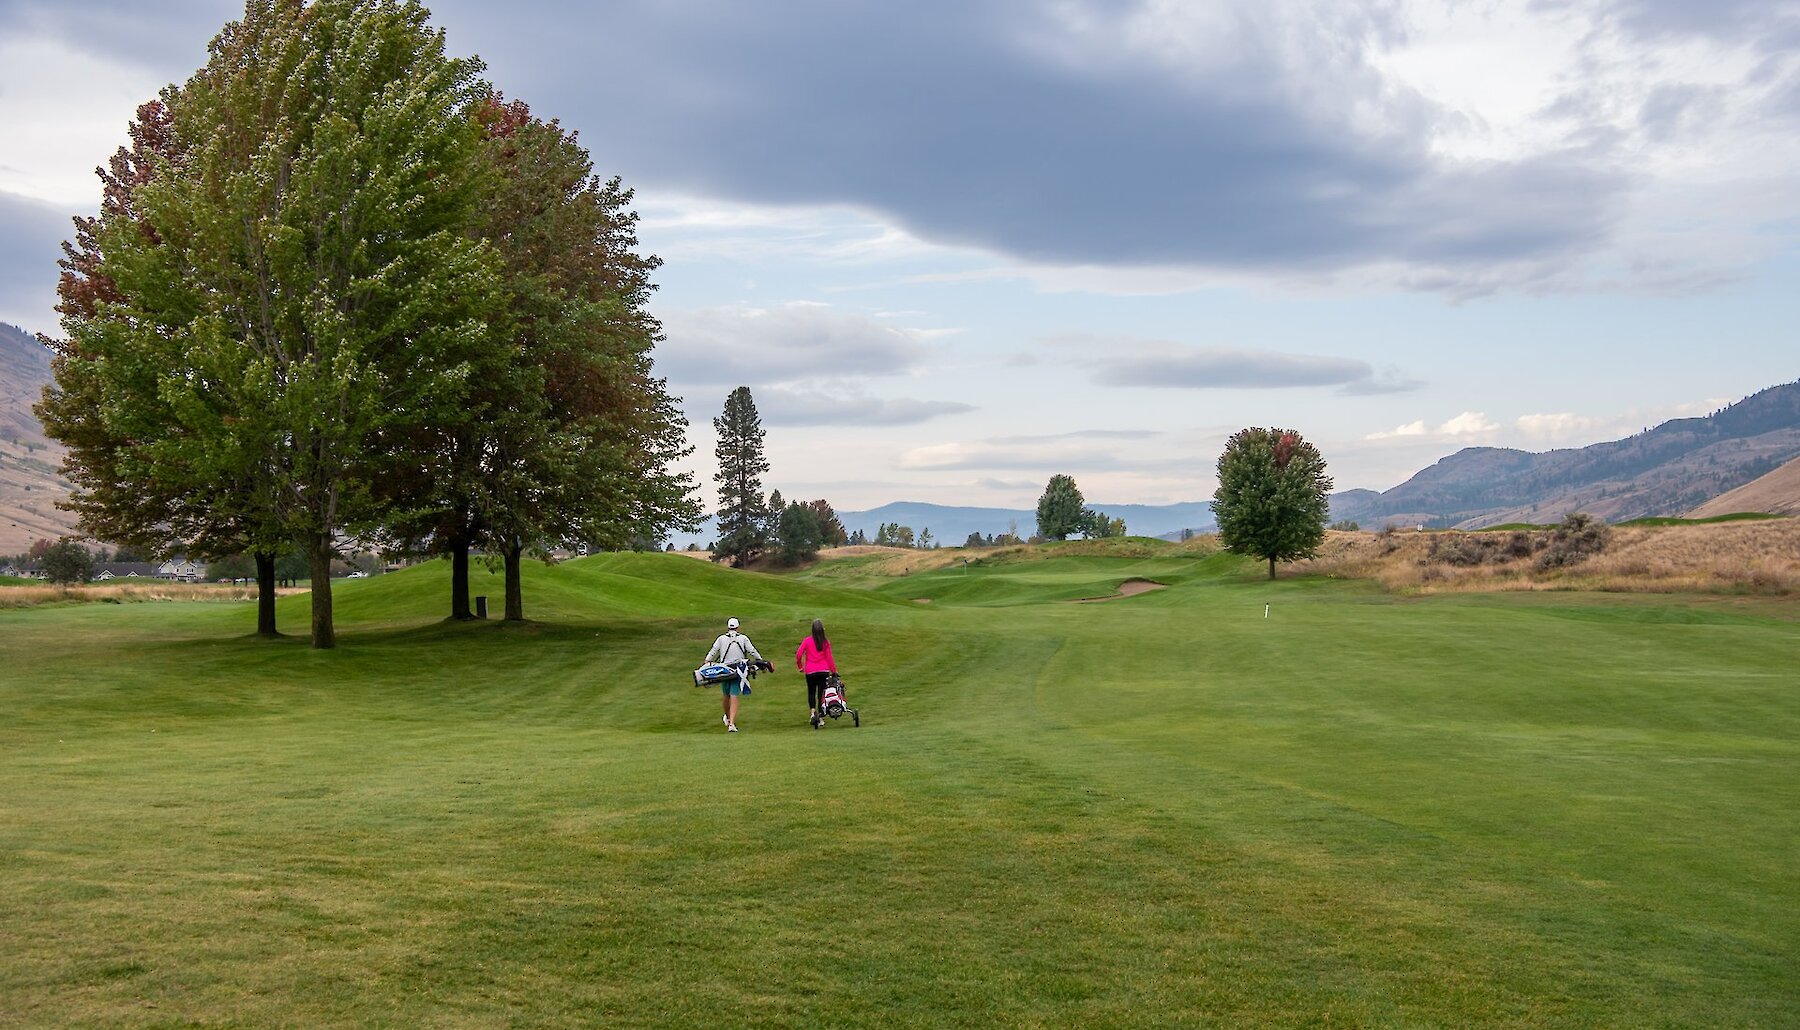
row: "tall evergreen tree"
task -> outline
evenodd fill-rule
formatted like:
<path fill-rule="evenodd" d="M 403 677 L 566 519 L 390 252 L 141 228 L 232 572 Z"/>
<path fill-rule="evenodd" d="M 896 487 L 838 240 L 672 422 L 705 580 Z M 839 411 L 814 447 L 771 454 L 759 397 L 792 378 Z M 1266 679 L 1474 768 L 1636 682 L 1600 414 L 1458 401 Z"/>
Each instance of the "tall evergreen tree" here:
<path fill-rule="evenodd" d="M 834 510 L 826 499 L 812 500 L 809 505 L 820 528 L 821 534 L 822 546 L 829 547 L 845 546 L 849 541 L 849 536 Z"/>
<path fill-rule="evenodd" d="M 1067 475 L 1059 474 L 1051 477 L 1037 505 L 1036 514 L 1039 536 L 1047 539 L 1062 540 L 1082 529 L 1085 522 L 1083 497 L 1073 478 Z"/>
<path fill-rule="evenodd" d="M 1270 579 L 1275 579 L 1275 563 L 1312 556 L 1324 538 L 1332 483 L 1320 452 L 1293 430 L 1251 427 L 1233 433 L 1217 463 L 1218 485 L 1212 505 L 1222 545 L 1228 550 L 1267 559 Z"/>
<path fill-rule="evenodd" d="M 779 546 L 781 559 L 788 564 L 796 564 L 816 556 L 823 543 L 820 526 L 812 508 L 800 502 L 791 502 L 784 507 L 778 523 L 777 542 Z"/>
<path fill-rule="evenodd" d="M 719 493 L 717 514 L 719 537 L 714 549 L 714 560 L 730 559 L 735 567 L 741 567 L 756 557 L 767 545 L 766 529 L 769 519 L 768 507 L 763 495 L 761 477 L 769 468 L 763 449 L 765 435 L 750 389 L 741 385 L 727 397 L 722 414 L 712 421 L 718 439 L 715 450 L 720 470 L 713 476 Z"/>

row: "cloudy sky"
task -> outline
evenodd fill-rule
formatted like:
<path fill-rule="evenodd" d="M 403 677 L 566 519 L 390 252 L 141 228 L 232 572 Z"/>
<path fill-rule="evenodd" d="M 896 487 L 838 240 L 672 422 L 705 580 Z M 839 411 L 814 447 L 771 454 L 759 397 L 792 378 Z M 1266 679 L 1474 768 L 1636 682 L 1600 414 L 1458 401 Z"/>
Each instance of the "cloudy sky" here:
<path fill-rule="evenodd" d="M 1093 502 L 1164 503 L 1208 498 L 1223 437 L 1247 424 L 1295 427 L 1321 447 L 1340 487 L 1388 488 L 1461 446 L 1566 447 L 1612 439 L 1800 377 L 1800 0 L 1244 0 L 974 0 L 733 2 L 729 0 L 443 0 L 430 6 L 454 53 L 480 55 L 499 89 L 579 130 L 600 171 L 636 187 L 645 249 L 665 259 L 653 307 L 668 333 L 657 362 L 693 420 L 694 469 L 710 482 L 713 417 L 735 385 L 750 385 L 768 428 L 769 486 L 855 510 L 895 500 L 1030 507 L 1052 473 L 1071 473 Z M 134 106 L 204 63 L 207 40 L 243 9 L 229 0 L 0 0 L 0 321 L 53 332 L 54 262 L 70 216 L 98 206 L 94 168 L 120 145 Z"/>

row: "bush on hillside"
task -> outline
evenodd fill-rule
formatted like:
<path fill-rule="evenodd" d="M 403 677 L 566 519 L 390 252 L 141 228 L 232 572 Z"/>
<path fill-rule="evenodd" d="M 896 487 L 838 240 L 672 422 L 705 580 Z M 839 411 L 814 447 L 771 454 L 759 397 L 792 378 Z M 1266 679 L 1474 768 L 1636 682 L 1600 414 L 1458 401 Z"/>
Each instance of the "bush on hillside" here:
<path fill-rule="evenodd" d="M 1535 564 L 1539 570 L 1563 567 L 1580 563 L 1589 557 L 1603 552 L 1610 538 L 1611 527 L 1603 521 L 1583 512 L 1571 512 L 1559 526 L 1551 530 Z"/>
<path fill-rule="evenodd" d="M 1536 569 L 1546 570 L 1575 564 L 1604 551 L 1611 529 L 1605 522 L 1585 513 L 1571 513 L 1560 525 L 1547 531 L 1533 532 L 1518 530 L 1507 532 L 1442 533 L 1433 535 L 1421 564 L 1466 567 L 1501 565 L 1534 556 Z M 1391 553 L 1399 545 L 1390 537 L 1385 539 L 1384 553 Z"/>

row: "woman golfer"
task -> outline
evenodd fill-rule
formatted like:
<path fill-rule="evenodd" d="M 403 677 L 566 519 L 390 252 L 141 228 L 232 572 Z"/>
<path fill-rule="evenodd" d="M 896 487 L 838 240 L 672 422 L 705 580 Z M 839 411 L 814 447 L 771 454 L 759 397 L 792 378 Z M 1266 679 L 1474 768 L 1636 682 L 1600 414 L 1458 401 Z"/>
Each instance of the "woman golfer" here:
<path fill-rule="evenodd" d="M 829 677 L 838 672 L 832 650 L 821 620 L 815 619 L 812 623 L 810 635 L 802 641 L 796 653 L 796 663 L 806 680 L 809 706 L 809 723 L 816 725 L 821 718 L 818 707 Z"/>
<path fill-rule="evenodd" d="M 723 719 L 728 732 L 737 732 L 736 721 L 740 698 L 746 691 L 747 676 L 744 672 L 744 664 L 751 660 L 761 660 L 761 656 L 747 636 L 738 633 L 739 620 L 734 617 L 728 619 L 727 631 L 716 639 L 702 664 L 720 663 L 736 667 L 739 671 L 738 678 L 721 681 Z"/>

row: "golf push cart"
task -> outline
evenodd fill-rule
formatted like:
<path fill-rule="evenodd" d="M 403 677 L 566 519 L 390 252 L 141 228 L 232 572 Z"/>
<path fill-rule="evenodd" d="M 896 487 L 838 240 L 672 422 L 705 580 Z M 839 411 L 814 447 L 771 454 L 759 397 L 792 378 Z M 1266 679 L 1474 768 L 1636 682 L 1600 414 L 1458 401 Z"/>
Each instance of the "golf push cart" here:
<path fill-rule="evenodd" d="M 860 727 L 860 715 L 858 710 L 847 706 L 844 690 L 844 681 L 835 673 L 829 673 L 819 701 L 818 713 L 811 719 L 814 730 L 822 728 L 826 718 L 837 719 L 847 714 L 851 717 L 854 725 Z"/>

